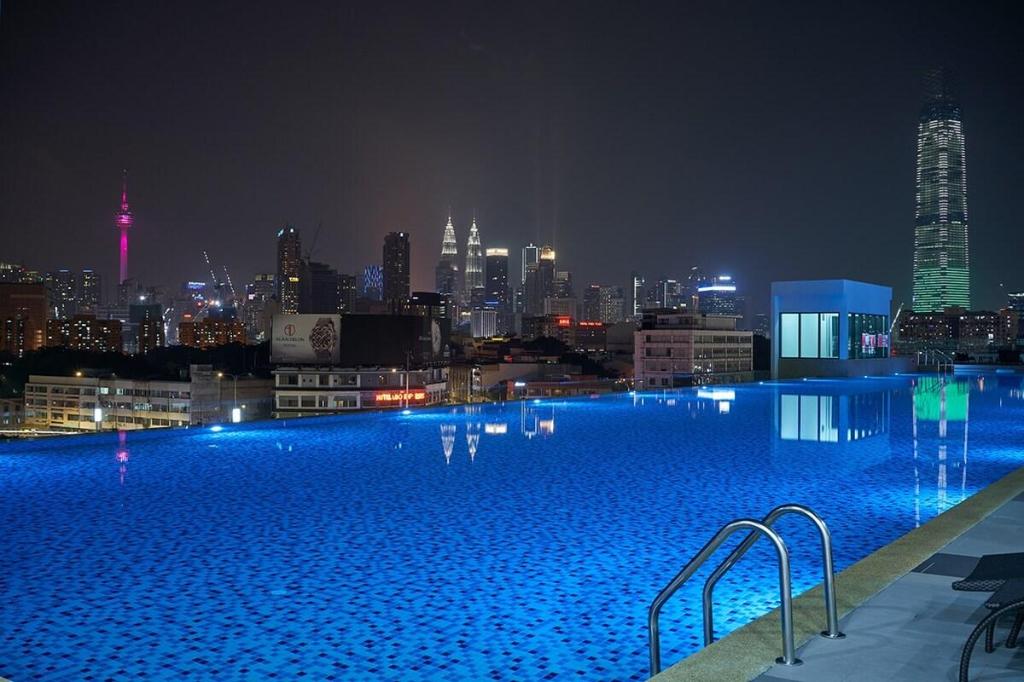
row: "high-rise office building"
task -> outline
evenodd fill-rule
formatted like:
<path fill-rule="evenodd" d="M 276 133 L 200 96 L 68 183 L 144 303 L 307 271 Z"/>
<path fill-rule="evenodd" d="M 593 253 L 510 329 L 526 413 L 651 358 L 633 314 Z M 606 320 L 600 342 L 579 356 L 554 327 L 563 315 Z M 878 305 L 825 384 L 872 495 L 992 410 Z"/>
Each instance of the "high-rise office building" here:
<path fill-rule="evenodd" d="M 477 309 L 471 311 L 470 318 L 470 331 L 473 338 L 488 338 L 496 336 L 499 332 L 498 321 L 498 314 L 496 311 L 487 309 Z"/>
<path fill-rule="evenodd" d="M 165 331 L 163 315 L 163 306 L 159 303 L 155 302 L 156 296 L 147 296 L 146 300 L 129 305 L 129 323 L 126 336 L 128 336 L 132 343 L 131 351 L 144 354 L 165 345 Z"/>
<path fill-rule="evenodd" d="M 737 293 L 737 287 L 733 278 L 728 275 L 718 275 L 706 281 L 704 285 L 698 287 L 699 311 L 704 314 L 709 315 L 743 318 L 744 314 L 745 299 Z"/>
<path fill-rule="evenodd" d="M 634 272 L 631 277 L 631 316 L 638 320 L 641 318 L 644 305 L 646 284 L 645 278 L 639 272 Z"/>
<path fill-rule="evenodd" d="M 947 71 L 940 69 L 928 74 L 926 101 L 919 118 L 917 148 L 915 229 L 913 275 L 913 311 L 918 312 L 938 312 L 952 306 L 971 308 L 966 185 L 965 141 L 960 106 L 955 95 Z"/>
<path fill-rule="evenodd" d="M 392 312 L 400 312 L 407 303 L 410 292 L 410 245 L 409 234 L 405 232 L 390 232 L 385 237 L 383 252 L 383 299 Z"/>
<path fill-rule="evenodd" d="M 277 308 L 275 301 L 276 288 L 275 275 L 271 273 L 260 273 L 255 275 L 254 280 L 246 286 L 245 302 L 243 307 L 244 319 L 247 337 L 256 342 L 261 342 L 269 338 L 272 317 Z M 177 324 L 173 328 L 176 333 Z"/>
<path fill-rule="evenodd" d="M 44 345 L 48 315 L 48 304 L 45 283 L 0 283 L 0 352 L 6 352 L 21 358 L 25 351 L 37 350 Z"/>
<path fill-rule="evenodd" d="M 602 287 L 597 284 L 591 284 L 583 291 L 582 315 L 581 319 L 589 321 L 599 321 L 601 314 L 601 293 Z"/>
<path fill-rule="evenodd" d="M 297 314 L 299 307 L 300 287 L 302 263 L 301 254 L 301 241 L 298 229 L 291 225 L 286 225 L 277 232 L 278 245 L 277 268 L 278 304 L 282 314 Z"/>
<path fill-rule="evenodd" d="M 76 306 L 77 313 L 94 313 L 102 303 L 102 282 L 100 274 L 91 269 L 83 269 L 78 280 L 78 286 Z"/>
<path fill-rule="evenodd" d="M 613 324 L 621 322 L 625 319 L 625 307 L 626 299 L 622 286 L 600 286 L 599 320 L 604 323 Z"/>
<path fill-rule="evenodd" d="M 751 326 L 751 331 L 755 334 L 766 338 L 770 338 L 771 326 L 771 320 L 769 315 L 763 313 L 754 314 L 753 324 Z"/>
<path fill-rule="evenodd" d="M 496 312 L 496 327 L 498 332 L 505 333 L 511 329 L 511 296 L 509 286 L 509 250 L 505 248 L 488 248 L 485 252 L 485 268 L 486 280 L 484 304 L 487 308 L 492 309 Z"/>
<path fill-rule="evenodd" d="M 686 298 L 684 285 L 676 280 L 664 278 L 657 282 L 656 289 L 656 295 L 659 307 L 670 309 L 676 309 L 685 308 Z"/>
<path fill-rule="evenodd" d="M 51 319 L 68 319 L 77 313 L 77 297 L 79 286 L 77 273 L 66 269 L 62 269 L 54 272 L 48 272 L 45 276 L 45 280 Z"/>
<path fill-rule="evenodd" d="M 574 298 L 574 291 L 571 271 L 555 271 L 554 290 L 553 294 L 555 298 Z"/>
<path fill-rule="evenodd" d="M 435 280 L 436 292 L 444 294 L 455 294 L 458 290 L 457 244 L 454 227 L 451 216 L 449 216 L 443 235 L 441 254 L 439 261 L 435 269 Z"/>
<path fill-rule="evenodd" d="M 340 311 L 340 283 L 337 271 L 326 264 L 309 261 L 303 261 L 299 306 L 299 313 L 320 314 L 333 314 Z"/>
<path fill-rule="evenodd" d="M 339 274 L 339 313 L 344 314 L 349 314 L 355 312 L 357 294 L 356 279 L 355 275 L 343 274 Z"/>
<path fill-rule="evenodd" d="M 136 333 L 136 340 L 137 352 L 144 354 L 166 345 L 166 334 L 163 320 L 158 318 L 148 318 L 138 323 Z"/>
<path fill-rule="evenodd" d="M 409 297 L 408 314 L 438 321 L 445 321 L 441 329 L 450 329 L 450 295 L 436 292 L 425 292 L 413 291 Z"/>
<path fill-rule="evenodd" d="M 115 222 L 120 234 L 119 247 L 119 284 L 123 284 L 128 278 L 128 233 L 133 225 L 134 219 L 127 200 L 127 172 L 125 168 L 122 175 L 122 193 L 120 209 L 115 217 Z"/>
<path fill-rule="evenodd" d="M 555 274 L 556 252 L 549 245 L 540 249 L 536 265 L 528 268 L 526 281 L 524 282 L 525 298 L 525 312 L 532 315 L 543 315 L 545 307 L 544 302 L 546 298 L 553 298 L 555 291 Z"/>
<path fill-rule="evenodd" d="M 465 271 L 465 298 L 472 304 L 479 304 L 484 294 L 484 257 L 478 228 L 475 219 L 471 225 L 467 242 L 466 260 Z"/>
<path fill-rule="evenodd" d="M 378 301 L 382 300 L 383 290 L 383 270 L 381 266 L 372 264 L 366 266 L 360 276 L 361 281 L 357 283 L 357 288 L 360 296 L 365 299 L 371 301 Z"/>
<path fill-rule="evenodd" d="M 521 283 L 525 283 L 527 278 L 527 274 L 530 269 L 535 269 L 539 261 L 539 256 L 540 250 L 538 246 L 531 243 L 522 249 L 521 274 Z"/>
<path fill-rule="evenodd" d="M 698 296 L 698 288 L 712 284 L 714 278 L 706 274 L 700 266 L 693 266 L 688 274 L 686 282 L 687 296 Z"/>
<path fill-rule="evenodd" d="M 486 272 L 485 303 L 497 309 L 507 310 L 510 302 L 509 281 L 509 252 L 507 248 L 487 248 L 486 252 L 485 265 Z"/>

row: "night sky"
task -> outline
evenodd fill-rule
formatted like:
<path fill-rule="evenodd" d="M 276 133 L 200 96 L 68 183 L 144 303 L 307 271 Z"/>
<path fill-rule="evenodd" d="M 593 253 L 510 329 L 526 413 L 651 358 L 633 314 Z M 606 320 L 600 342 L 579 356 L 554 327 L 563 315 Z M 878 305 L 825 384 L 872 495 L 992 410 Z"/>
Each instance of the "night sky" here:
<path fill-rule="evenodd" d="M 129 273 L 145 283 L 176 287 L 182 280 L 207 278 L 202 249 L 230 270 L 236 286 L 275 265 L 275 232 L 286 220 L 301 228 L 307 247 L 319 222 L 323 226 L 312 257 L 350 273 L 380 259 L 383 234 L 394 229 L 412 232 L 413 288 L 430 289 L 449 205 L 455 218 L 461 259 L 474 210 L 485 246 L 509 246 L 515 255 L 525 242 L 552 243 L 576 281 L 626 284 L 630 271 L 681 277 L 694 264 L 733 274 L 760 311 L 772 279 L 847 277 L 894 285 L 896 302 L 909 299 L 912 259 L 916 126 L 926 69 L 947 64 L 957 75 L 965 122 L 974 300 L 977 308 L 1003 304 L 1001 285 L 1024 290 L 1024 232 L 1020 196 L 1024 183 L 1024 3 L 786 3 L 447 3 L 235 2 L 107 2 L 7 0 L 0 11 L 0 259 L 39 269 L 97 267 L 112 290 L 118 263 L 115 225 L 121 167 L 129 168 L 134 225 Z"/>

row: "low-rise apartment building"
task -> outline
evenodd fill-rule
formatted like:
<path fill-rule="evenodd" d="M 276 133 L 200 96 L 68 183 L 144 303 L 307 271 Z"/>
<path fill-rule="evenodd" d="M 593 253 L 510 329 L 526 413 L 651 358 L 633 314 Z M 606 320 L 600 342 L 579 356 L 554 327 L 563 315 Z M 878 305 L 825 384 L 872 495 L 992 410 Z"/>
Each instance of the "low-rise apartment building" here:
<path fill-rule="evenodd" d="M 178 341 L 180 345 L 203 349 L 213 348 L 234 343 L 245 344 L 246 340 L 245 326 L 240 320 L 228 320 L 209 318 L 205 318 L 198 320 L 193 319 L 191 315 L 186 314 L 178 326 Z"/>
<path fill-rule="evenodd" d="M 209 365 L 191 365 L 189 380 L 154 380 L 123 378 L 112 376 L 53 376 L 31 375 L 25 387 L 25 425 L 31 428 L 75 431 L 126 430 L 197 425 L 211 423 L 248 420 L 269 416 L 272 393 L 271 380 L 251 377 L 234 378 L 213 372 Z"/>
<path fill-rule="evenodd" d="M 1009 307 L 996 311 L 968 311 L 962 308 L 952 307 L 940 312 L 925 313 L 905 312 L 897 320 L 897 337 L 894 342 L 897 351 L 903 354 L 911 354 L 934 350 L 939 350 L 950 354 L 959 352 L 968 354 L 995 348 L 1013 347 L 1016 343 L 1019 331 L 1020 312 Z"/>
<path fill-rule="evenodd" d="M 277 367 L 274 371 L 274 417 L 296 417 L 358 410 L 437 405 L 447 401 L 447 367 L 433 367 L 407 370 L 393 367 L 358 368 L 317 367 L 297 365 Z"/>
<path fill-rule="evenodd" d="M 684 312 L 668 309 L 644 310 L 641 329 L 634 334 L 634 385 L 637 390 L 648 390 L 705 384 L 750 381 L 753 377 L 752 332 L 736 330 L 737 318 Z"/>
<path fill-rule="evenodd" d="M 120 320 L 97 319 L 94 314 L 78 314 L 69 319 L 52 319 L 47 322 L 47 330 L 46 345 L 52 347 L 63 347 L 74 350 L 83 350 L 95 352 L 122 352 L 122 324 Z"/>

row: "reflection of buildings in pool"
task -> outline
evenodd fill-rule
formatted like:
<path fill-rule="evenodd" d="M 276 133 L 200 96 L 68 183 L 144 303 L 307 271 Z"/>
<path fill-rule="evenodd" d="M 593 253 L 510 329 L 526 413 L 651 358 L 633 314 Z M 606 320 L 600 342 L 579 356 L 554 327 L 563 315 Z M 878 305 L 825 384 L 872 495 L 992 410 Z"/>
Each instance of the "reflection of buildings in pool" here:
<path fill-rule="evenodd" d="M 118 430 L 118 444 L 116 452 L 116 458 L 118 462 L 119 470 L 119 481 L 123 487 L 126 475 L 126 466 L 130 456 L 130 452 L 126 442 L 127 431 L 123 430 Z"/>
<path fill-rule="evenodd" d="M 1002 370 L 997 370 L 997 375 L 994 377 L 996 385 L 1000 391 L 1005 393 L 1010 398 L 1020 400 L 1024 399 L 1024 377 L 1019 374 L 1009 372 L 999 373 Z M 984 386 L 982 382 L 985 377 L 979 377 L 979 392 L 984 391 Z M 989 377 L 990 383 L 993 377 Z"/>
<path fill-rule="evenodd" d="M 552 436 L 555 430 L 554 407 L 543 407 L 523 401 L 520 408 L 520 422 L 522 435 L 530 439 L 538 435 Z"/>
<path fill-rule="evenodd" d="M 967 382 L 948 380 L 944 377 L 922 377 L 915 380 L 912 403 L 913 419 L 912 431 L 915 478 L 915 522 L 920 526 L 921 479 L 935 478 L 936 483 L 936 513 L 941 513 L 966 498 L 969 405 L 970 387 Z M 960 489 L 959 499 L 951 500 L 948 493 L 948 482 L 951 477 L 955 480 L 959 477 Z M 929 459 L 932 452 L 936 453 L 934 461 Z M 934 465 L 934 473 L 927 470 Z M 962 428 L 962 436 L 957 430 Z"/>
<path fill-rule="evenodd" d="M 454 447 L 456 431 L 456 426 L 453 422 L 452 424 L 441 424 L 440 428 L 442 448 L 445 457 L 446 465 L 450 463 Z"/>
<path fill-rule="evenodd" d="M 849 395 L 812 394 L 803 393 L 795 394 L 779 393 L 776 405 L 776 428 L 779 439 L 786 441 L 810 441 L 826 443 L 841 443 L 857 441 L 887 432 L 891 407 L 891 396 L 887 390 Z"/>
<path fill-rule="evenodd" d="M 735 390 L 727 388 L 706 388 L 697 390 L 698 403 L 698 407 L 702 406 L 701 400 L 712 400 L 719 414 L 726 414 L 730 413 L 732 404 L 736 398 Z"/>
<path fill-rule="evenodd" d="M 488 422 L 472 421 L 466 423 L 466 439 L 470 462 L 474 461 L 479 449 L 482 434 L 490 436 L 499 435 L 504 435 L 508 433 L 508 424 L 504 422 Z M 446 464 L 450 464 L 454 450 L 458 428 L 457 423 L 445 423 L 440 425 L 440 430 L 442 449 L 445 458 Z M 474 414 L 479 414 L 478 406 L 474 411 L 467 413 Z"/>
<path fill-rule="evenodd" d="M 479 422 L 469 423 L 468 422 L 466 435 L 467 445 L 471 461 L 475 461 L 475 457 L 478 449 L 480 438 L 480 430 L 481 426 Z"/>

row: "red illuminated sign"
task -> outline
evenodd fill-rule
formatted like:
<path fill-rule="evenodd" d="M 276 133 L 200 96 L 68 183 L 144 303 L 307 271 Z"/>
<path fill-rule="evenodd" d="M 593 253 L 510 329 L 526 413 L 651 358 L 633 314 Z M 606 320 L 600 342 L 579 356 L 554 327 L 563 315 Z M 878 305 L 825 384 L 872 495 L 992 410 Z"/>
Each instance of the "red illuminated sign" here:
<path fill-rule="evenodd" d="M 604 324 L 599 321 L 580 321 L 577 326 L 584 327 L 600 327 Z"/>
<path fill-rule="evenodd" d="M 562 327 L 571 327 L 571 318 L 566 316 L 562 316 L 557 318 L 557 326 Z"/>
<path fill-rule="evenodd" d="M 376 393 L 374 397 L 376 403 L 390 402 L 423 401 L 426 399 L 426 391 L 411 391 L 405 392 L 401 391 L 393 392 L 385 391 Z"/>

